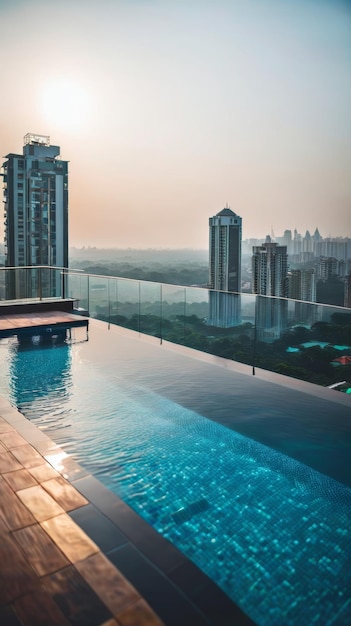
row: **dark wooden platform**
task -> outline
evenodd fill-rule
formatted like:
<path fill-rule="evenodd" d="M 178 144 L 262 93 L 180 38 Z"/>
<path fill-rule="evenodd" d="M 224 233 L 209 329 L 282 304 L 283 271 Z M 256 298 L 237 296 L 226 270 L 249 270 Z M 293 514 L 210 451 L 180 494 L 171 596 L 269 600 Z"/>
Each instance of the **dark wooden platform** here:
<path fill-rule="evenodd" d="M 88 331 L 89 318 L 81 315 L 63 311 L 37 311 L 28 313 L 24 312 L 10 313 L 4 308 L 0 307 L 0 338 L 12 336 L 20 333 L 29 332 L 33 333 L 42 331 L 49 328 L 59 330 L 68 327 L 85 327 Z"/>

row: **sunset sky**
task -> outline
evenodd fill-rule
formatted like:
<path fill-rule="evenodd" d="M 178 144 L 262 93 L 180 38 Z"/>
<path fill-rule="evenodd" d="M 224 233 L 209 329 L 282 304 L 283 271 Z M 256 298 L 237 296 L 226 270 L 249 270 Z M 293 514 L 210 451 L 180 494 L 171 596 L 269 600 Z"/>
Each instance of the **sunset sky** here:
<path fill-rule="evenodd" d="M 60 145 L 62 158 L 70 161 L 69 198 L 70 245 L 127 248 L 208 248 L 208 219 L 228 204 L 243 220 L 243 237 L 263 237 L 272 230 L 280 236 L 287 227 L 304 232 L 318 227 L 322 236 L 351 235 L 351 0 L 0 0 L 0 43 L 1 67 L 0 128 L 1 157 L 11 152 L 22 152 L 23 138 L 27 132 L 49 135 L 53 145 Z M 1 217 L 0 242 L 3 238 Z"/>

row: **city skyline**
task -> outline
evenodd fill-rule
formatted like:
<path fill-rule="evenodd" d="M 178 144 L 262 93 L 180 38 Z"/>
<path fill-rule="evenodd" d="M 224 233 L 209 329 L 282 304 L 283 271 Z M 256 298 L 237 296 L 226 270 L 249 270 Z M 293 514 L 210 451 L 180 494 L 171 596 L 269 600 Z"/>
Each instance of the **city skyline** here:
<path fill-rule="evenodd" d="M 351 236 L 349 167 L 351 159 L 351 53 L 351 5 L 342 1 L 250 0 L 246 2 L 220 0 L 215 4 L 191 0 L 186 2 L 171 0 L 104 0 L 97 5 L 88 1 L 83 5 L 76 0 L 51 3 L 43 0 L 0 2 L 0 48 L 4 61 L 0 124 L 1 158 L 11 152 L 20 153 L 25 133 L 49 134 L 52 144 L 61 146 L 62 159 L 69 161 L 69 246 L 111 248 L 183 248 L 204 249 L 208 248 L 208 219 L 227 205 L 242 217 L 243 238 L 264 239 L 268 233 L 281 237 L 286 229 L 313 233 L 317 227 L 323 237 Z M 0 220 L 0 242 L 3 238 L 3 219 Z"/>

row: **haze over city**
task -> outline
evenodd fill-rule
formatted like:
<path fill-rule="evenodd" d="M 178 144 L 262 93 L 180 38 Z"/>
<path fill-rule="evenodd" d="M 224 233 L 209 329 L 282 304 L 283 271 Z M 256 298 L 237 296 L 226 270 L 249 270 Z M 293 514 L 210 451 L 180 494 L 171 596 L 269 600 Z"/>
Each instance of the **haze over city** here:
<path fill-rule="evenodd" d="M 23 137 L 27 132 L 49 135 L 52 144 L 60 146 L 62 158 L 70 161 L 69 188 L 69 223 L 70 245 L 127 248 L 208 248 L 208 219 L 227 204 L 243 218 L 243 237 L 264 237 L 273 230 L 279 236 L 287 228 L 313 232 L 317 226 L 322 236 L 350 236 L 351 88 L 351 3 L 340 0 L 221 0 L 212 3 L 201 0 L 102 0 L 98 3 L 90 1 L 0 0 L 0 45 L 3 87 L 0 102 L 0 155 L 22 151 Z M 1 219 L 0 242 L 4 238 Z"/>

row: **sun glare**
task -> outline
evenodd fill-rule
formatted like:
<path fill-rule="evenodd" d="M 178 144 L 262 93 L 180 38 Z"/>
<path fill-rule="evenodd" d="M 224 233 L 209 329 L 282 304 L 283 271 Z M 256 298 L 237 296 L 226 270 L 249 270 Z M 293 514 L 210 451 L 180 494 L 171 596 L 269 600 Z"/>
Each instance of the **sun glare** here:
<path fill-rule="evenodd" d="M 82 128 L 87 121 L 89 116 L 90 100 L 88 92 L 80 85 L 70 80 L 62 79 L 48 84 L 42 89 L 40 100 L 40 104 L 41 112 L 47 123 L 51 126 L 55 126 L 65 130 L 70 131 Z"/>

